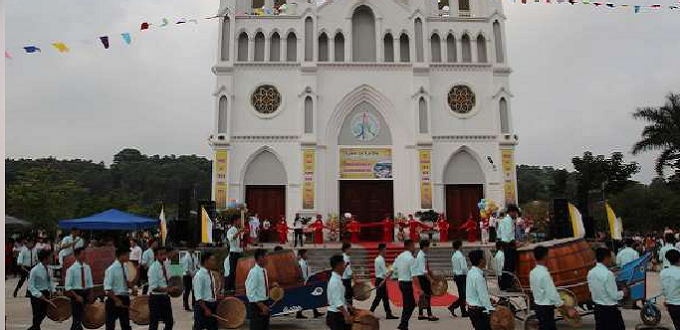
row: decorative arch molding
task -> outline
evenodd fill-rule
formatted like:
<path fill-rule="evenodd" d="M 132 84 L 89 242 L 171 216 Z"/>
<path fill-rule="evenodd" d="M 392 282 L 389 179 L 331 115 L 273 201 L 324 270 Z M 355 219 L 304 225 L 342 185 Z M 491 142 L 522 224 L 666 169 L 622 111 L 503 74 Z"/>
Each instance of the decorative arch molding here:
<path fill-rule="evenodd" d="M 271 38 L 275 33 L 279 35 L 280 39 L 282 37 L 282 33 L 281 32 L 278 28 L 274 28 L 267 34 L 265 36 L 267 40 L 270 40 Z"/>
<path fill-rule="evenodd" d="M 244 33 L 245 33 L 248 38 L 249 41 L 254 39 L 254 37 L 255 33 L 249 33 L 247 29 L 242 27 L 236 32 L 235 37 L 236 35 L 236 40 L 238 40 L 240 36 Z"/>
<path fill-rule="evenodd" d="M 311 86 L 306 86 L 298 95 L 299 98 L 303 98 L 307 96 L 311 96 L 312 98 L 316 100 L 319 97 L 315 92 Z"/>
<path fill-rule="evenodd" d="M 513 94 L 504 87 L 500 87 L 497 92 L 493 95 L 492 95 L 491 99 L 501 99 L 499 98 L 504 97 L 507 99 L 512 98 L 515 96 Z"/>
<path fill-rule="evenodd" d="M 280 36 L 283 38 L 287 38 L 290 33 L 292 33 L 296 36 L 296 40 L 298 35 L 298 34 L 296 30 L 294 28 L 290 28 L 285 31 L 285 35 L 283 34 Z"/>
<path fill-rule="evenodd" d="M 489 37 L 485 31 L 481 30 L 480 30 L 475 34 L 474 39 L 476 40 L 480 35 L 485 38 L 485 40 L 488 44 L 489 40 Z"/>
<path fill-rule="evenodd" d="M 389 127 L 391 132 L 405 131 L 405 127 L 399 122 L 390 109 L 394 109 L 393 103 L 387 98 L 373 87 L 364 84 L 359 86 L 347 94 L 343 98 L 336 106 L 326 125 L 327 128 L 325 138 L 326 141 L 336 141 L 339 135 L 346 117 L 355 109 L 355 107 L 363 102 L 366 102 L 373 106 L 377 112 L 381 115 Z M 395 145 L 401 134 L 393 134 L 392 138 Z"/>
<path fill-rule="evenodd" d="M 425 86 L 420 86 L 414 93 L 412 96 L 412 98 L 417 100 L 418 98 L 423 97 L 425 98 L 429 105 L 429 99 L 431 96 L 428 91 L 423 87 Z"/>
<path fill-rule="evenodd" d="M 507 18 L 506 16 L 502 14 L 497 10 L 496 10 L 489 16 L 488 20 L 491 22 L 497 20 L 502 24 Z"/>
<path fill-rule="evenodd" d="M 231 98 L 233 95 L 229 89 L 224 85 L 220 85 L 212 94 L 214 96 L 221 96 L 223 95 L 229 97 L 227 98 Z"/>
<path fill-rule="evenodd" d="M 463 152 L 468 154 L 475 161 L 478 168 L 480 172 L 482 179 L 480 183 L 485 185 L 488 181 L 483 166 L 484 162 L 480 155 L 467 145 L 462 145 L 449 156 L 444 164 L 440 173 L 439 179 L 441 184 L 449 184 L 446 179 L 446 175 L 450 167 L 456 156 Z"/>
<path fill-rule="evenodd" d="M 383 15 L 375 9 L 379 9 L 373 4 L 372 4 L 370 0 L 360 0 L 358 1 L 357 1 L 351 6 L 346 9 L 346 19 L 347 19 L 351 21 L 357 8 L 364 6 L 368 7 L 371 11 L 375 20 L 376 21 L 381 20 L 383 19 Z"/>
<path fill-rule="evenodd" d="M 268 145 L 264 145 L 249 155 L 249 156 L 244 163 L 242 168 L 241 168 L 239 177 L 240 181 L 239 184 L 245 188 L 246 184 L 246 175 L 250 166 L 252 165 L 253 161 L 257 159 L 261 154 L 268 152 L 272 154 L 282 167 L 285 177 L 285 185 L 288 185 L 290 183 L 290 179 L 288 175 L 288 171 L 286 169 L 286 165 L 280 153 L 279 153 L 273 148 Z M 245 197 L 245 189 L 243 189 L 243 197 Z"/>

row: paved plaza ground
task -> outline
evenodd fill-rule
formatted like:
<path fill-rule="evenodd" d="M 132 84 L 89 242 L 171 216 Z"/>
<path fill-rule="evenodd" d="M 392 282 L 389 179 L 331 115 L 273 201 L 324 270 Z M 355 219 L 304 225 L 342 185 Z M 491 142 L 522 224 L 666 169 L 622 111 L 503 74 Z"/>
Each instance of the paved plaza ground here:
<path fill-rule="evenodd" d="M 31 314 L 30 304 L 28 298 L 12 298 L 12 291 L 18 280 L 10 277 L 5 283 L 6 323 L 8 330 L 25 330 L 30 326 Z M 435 329 L 433 328 L 463 330 L 472 329 L 469 319 L 457 318 L 452 318 L 447 310 L 443 307 L 434 309 L 434 314 L 441 319 L 436 322 L 420 321 L 412 319 L 410 325 L 413 330 Z M 280 317 L 273 319 L 270 329 L 325 329 L 325 318 L 302 320 L 298 320 L 293 317 Z M 174 329 L 181 330 L 190 330 L 192 325 L 192 313 L 183 311 L 182 307 L 181 298 L 173 299 L 174 316 L 176 323 Z M 654 295 L 660 293 L 660 286 L 659 273 L 648 273 L 648 295 Z M 623 310 L 623 315 L 628 329 L 634 329 L 639 322 L 639 310 Z M 381 306 L 375 315 L 381 319 L 380 324 L 380 329 L 396 329 L 399 320 L 384 320 L 384 313 Z M 70 321 L 59 324 L 46 319 L 42 328 L 48 330 L 69 329 Z M 586 316 L 580 329 L 587 330 L 594 329 L 594 320 L 592 316 Z M 662 324 L 673 329 L 665 309 L 663 311 Z M 368 308 L 371 300 L 355 304 L 360 308 Z M 132 325 L 134 330 L 147 329 L 147 326 Z M 563 323 L 557 326 L 562 329 L 574 329 Z M 523 329 L 523 324 L 517 321 L 515 329 Z M 401 308 L 394 307 L 395 314 L 399 315 Z M 307 316 L 311 316 L 311 311 L 306 311 Z M 450 288 L 455 288 L 454 284 L 450 282 Z M 247 329 L 247 325 L 242 329 Z"/>

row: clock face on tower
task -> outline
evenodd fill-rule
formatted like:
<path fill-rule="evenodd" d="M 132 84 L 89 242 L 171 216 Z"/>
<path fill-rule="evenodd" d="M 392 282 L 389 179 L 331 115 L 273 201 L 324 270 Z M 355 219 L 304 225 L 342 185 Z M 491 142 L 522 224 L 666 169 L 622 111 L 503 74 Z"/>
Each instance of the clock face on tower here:
<path fill-rule="evenodd" d="M 360 141 L 370 141 L 374 139 L 379 135 L 380 131 L 380 124 L 378 119 L 372 114 L 368 112 L 364 111 L 357 114 L 353 117 L 350 123 L 351 132 L 356 139 Z"/>

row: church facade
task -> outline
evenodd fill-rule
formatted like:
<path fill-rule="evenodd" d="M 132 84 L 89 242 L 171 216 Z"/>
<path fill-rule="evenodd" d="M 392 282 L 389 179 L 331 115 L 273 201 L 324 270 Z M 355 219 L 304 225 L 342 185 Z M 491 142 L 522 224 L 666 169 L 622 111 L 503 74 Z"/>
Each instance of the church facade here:
<path fill-rule="evenodd" d="M 219 210 L 234 201 L 246 202 L 249 209 L 276 222 L 283 215 L 290 222 L 297 212 L 304 216 L 352 213 L 361 222 L 379 221 L 387 215 L 408 214 L 431 209 L 445 213 L 453 227 L 471 217 L 479 217 L 476 203 L 483 197 L 501 204 L 517 200 L 514 152 L 518 139 L 513 130 L 512 113 L 503 11 L 501 2 L 493 0 L 416 0 L 329 0 L 320 4 L 287 0 L 221 0 L 218 59 L 213 68 L 216 78 L 214 131 L 208 140 L 214 152 L 213 197 Z"/>

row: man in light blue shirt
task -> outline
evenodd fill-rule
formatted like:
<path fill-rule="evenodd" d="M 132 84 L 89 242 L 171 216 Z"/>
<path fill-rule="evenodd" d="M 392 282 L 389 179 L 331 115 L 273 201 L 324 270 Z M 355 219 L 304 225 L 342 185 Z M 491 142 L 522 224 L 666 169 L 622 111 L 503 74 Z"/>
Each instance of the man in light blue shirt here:
<path fill-rule="evenodd" d="M 265 268 L 267 263 L 266 254 L 266 250 L 262 249 L 256 249 L 254 256 L 256 264 L 249 272 L 245 282 L 246 295 L 249 302 L 250 330 L 265 330 L 269 328 L 270 314 L 270 310 L 267 302 L 269 299 L 268 293 L 269 285 L 267 272 Z"/>
<path fill-rule="evenodd" d="M 418 284 L 418 279 L 415 273 L 416 269 L 414 256 L 415 250 L 415 246 L 413 240 L 407 239 L 404 243 L 405 252 L 403 252 L 396 258 L 393 266 L 394 270 L 398 275 L 399 287 L 402 295 L 403 303 L 402 313 L 400 323 L 397 329 L 402 330 L 408 330 L 409 321 L 416 304 L 414 296 L 414 282 L 416 287 Z"/>
<path fill-rule="evenodd" d="M 458 299 L 451 304 L 448 308 L 454 318 L 455 316 L 455 309 L 460 307 L 462 317 L 466 317 L 468 316 L 466 308 L 466 283 L 468 268 L 467 259 L 461 250 L 462 244 L 462 240 L 455 240 L 452 244 L 454 252 L 451 259 L 454 279 L 458 292 Z"/>
<path fill-rule="evenodd" d="M 382 300 L 382 302 L 386 315 L 386 319 L 399 319 L 393 315 L 390 307 L 388 290 L 386 282 L 392 272 L 387 269 L 385 258 L 386 252 L 386 243 L 380 243 L 378 247 L 379 255 L 374 259 L 374 264 L 376 295 L 371 305 L 371 312 L 375 311 Z"/>
<path fill-rule="evenodd" d="M 501 275 L 501 281 L 499 284 L 501 290 L 506 290 L 513 287 L 514 283 L 512 274 L 515 274 L 518 261 L 518 256 L 516 248 L 514 227 L 517 220 L 521 213 L 518 207 L 514 204 L 509 204 L 506 211 L 507 215 L 499 222 L 499 235 L 500 239 L 504 244 L 504 256 L 505 258 L 503 271 L 508 272 Z"/>
<path fill-rule="evenodd" d="M 499 283 L 500 283 L 501 279 L 502 272 L 504 267 L 505 260 L 505 256 L 504 251 L 505 245 L 502 241 L 497 241 L 496 244 L 496 253 L 494 257 L 495 264 L 495 268 Z"/>
<path fill-rule="evenodd" d="M 130 249 L 125 247 L 121 247 L 116 250 L 116 260 L 106 269 L 104 277 L 104 287 L 107 297 L 105 305 L 106 321 L 106 329 L 111 330 L 115 329 L 115 323 L 117 319 L 120 320 L 122 330 L 131 330 L 129 319 L 129 308 L 130 302 L 128 288 L 134 285 L 129 278 L 128 269 L 123 265 L 129 261 Z"/>
<path fill-rule="evenodd" d="M 19 267 L 20 274 L 20 278 L 15 288 L 13 293 L 13 297 L 17 297 L 18 290 L 21 288 L 28 277 L 31 270 L 38 262 L 37 254 L 38 250 L 34 245 L 34 238 L 29 238 L 25 240 L 25 245 L 21 249 L 17 258 L 17 264 Z M 28 288 L 26 292 L 26 297 L 29 297 Z"/>
<path fill-rule="evenodd" d="M 625 248 L 618 252 L 616 258 L 616 262 L 617 266 L 621 267 L 639 258 L 639 253 L 633 249 L 634 240 L 630 238 L 625 240 Z"/>
<path fill-rule="evenodd" d="M 662 284 L 662 291 L 669 314 L 673 322 L 675 329 L 680 329 L 680 252 L 677 250 L 671 250 L 664 255 L 666 259 L 670 263 L 669 267 L 662 270 L 660 275 Z"/>
<path fill-rule="evenodd" d="M 28 288 L 30 295 L 30 299 L 32 311 L 32 325 L 28 330 L 40 330 L 41 324 L 47 314 L 48 305 L 55 307 L 50 301 L 50 295 L 56 291 L 48 267 L 51 260 L 51 255 L 50 251 L 44 250 L 38 251 L 38 257 L 39 263 L 31 269 L 28 282 Z"/>
<path fill-rule="evenodd" d="M 327 317 L 326 323 L 331 330 L 345 330 L 347 323 L 351 322 L 351 307 L 346 304 L 345 295 L 345 287 L 342 280 L 342 275 L 345 269 L 345 263 L 342 255 L 333 255 L 330 260 L 330 265 L 332 270 L 331 277 L 327 286 L 327 298 L 328 302 Z"/>
<path fill-rule="evenodd" d="M 466 281 L 466 296 L 468 308 L 468 315 L 475 330 L 490 330 L 490 314 L 494 309 L 491 303 L 487 285 L 484 275 L 483 270 L 486 266 L 486 261 L 483 250 L 474 250 L 468 254 L 472 266 L 468 273 Z"/>
<path fill-rule="evenodd" d="M 305 284 L 306 284 L 311 272 L 307 259 L 307 249 L 299 249 L 298 252 L 298 263 L 302 272 L 302 277 Z M 323 316 L 323 313 L 320 313 L 315 307 L 313 310 L 314 319 Z M 296 314 L 296 318 L 300 319 L 304 319 L 308 318 L 302 314 L 302 311 L 298 311 Z"/>
<path fill-rule="evenodd" d="M 348 306 L 353 306 L 353 290 L 352 285 L 353 277 L 353 273 L 350 255 L 351 244 L 346 242 L 342 244 L 342 253 L 345 264 L 345 269 L 342 276 L 343 282 L 345 286 L 345 297 Z"/>
<path fill-rule="evenodd" d="M 178 290 L 178 288 L 169 286 L 170 271 L 166 268 L 166 248 L 161 246 L 154 249 L 155 260 L 151 264 L 148 271 L 149 289 L 150 293 L 149 298 L 149 307 L 150 317 L 149 330 L 157 330 L 159 322 L 163 321 L 165 330 L 172 330 L 174 323 L 171 302 L 168 293 Z"/>
<path fill-rule="evenodd" d="M 550 273 L 546 265 L 546 260 L 550 251 L 545 246 L 537 246 L 533 251 L 537 266 L 530 272 L 530 285 L 536 306 L 536 313 L 539 323 L 538 330 L 556 330 L 555 313 L 555 308 L 566 308 L 562 299 L 557 291 Z M 570 309 L 565 309 L 570 316 L 574 317 L 577 311 Z"/>
<path fill-rule="evenodd" d="M 147 294 L 148 290 L 148 270 L 151 265 L 155 259 L 154 254 L 154 250 L 158 244 L 153 238 L 148 240 L 148 248 L 143 252 L 139 263 L 140 265 L 139 274 L 140 272 L 139 281 L 140 283 L 144 283 L 142 289 L 142 294 Z"/>
<path fill-rule="evenodd" d="M 243 253 L 243 249 L 241 245 L 241 238 L 245 231 L 240 228 L 241 224 L 241 220 L 238 216 L 231 221 L 231 226 L 227 232 L 226 236 L 228 241 L 229 249 L 229 253 L 230 271 L 229 275 L 227 275 L 228 279 L 226 289 L 227 292 L 235 292 L 236 273 L 236 269 L 238 260 L 242 257 Z"/>
<path fill-rule="evenodd" d="M 93 284 L 92 274 L 89 265 L 85 264 L 85 248 L 75 248 L 74 255 L 76 260 L 67 270 L 65 278 L 65 285 L 66 295 L 70 297 L 72 310 L 72 323 L 71 330 L 82 330 L 82 320 L 84 313 L 85 304 L 91 300 L 90 291 L 94 285 Z"/>
<path fill-rule="evenodd" d="M 183 303 L 185 311 L 192 311 L 190 306 L 194 306 L 196 301 L 193 295 L 191 295 L 192 289 L 192 280 L 194 276 L 199 268 L 199 262 L 195 254 L 195 247 L 193 244 L 189 244 L 187 252 L 180 261 L 184 272 L 183 277 L 183 284 L 184 288 L 183 293 Z M 190 294 L 191 296 L 191 305 L 188 304 Z"/>
<path fill-rule="evenodd" d="M 588 272 L 587 280 L 592 299 L 595 304 L 594 313 L 596 324 L 596 330 L 625 330 L 625 325 L 620 311 L 617 305 L 619 300 L 623 299 L 624 295 L 624 291 L 618 291 L 615 276 L 607 267 L 611 262 L 612 257 L 610 249 L 605 248 L 598 248 L 596 251 L 596 257 L 597 263 L 595 267 Z"/>
<path fill-rule="evenodd" d="M 670 233 L 666 233 L 664 239 L 664 245 L 661 249 L 659 253 L 659 258 L 662 264 L 662 268 L 666 268 L 670 266 L 670 262 L 665 258 L 666 253 L 671 250 L 676 250 L 674 246 L 675 240 L 674 234 Z"/>
<path fill-rule="evenodd" d="M 217 312 L 217 279 L 213 276 L 211 271 L 216 269 L 217 261 L 214 255 L 209 252 L 202 253 L 202 267 L 198 271 L 193 278 L 193 292 L 196 302 L 194 306 L 194 326 L 193 330 L 217 330 L 218 326 L 217 319 L 211 316 Z"/>
<path fill-rule="evenodd" d="M 419 312 L 418 320 L 438 321 L 438 318 L 432 315 L 431 302 L 432 291 L 431 286 L 433 279 L 429 271 L 429 267 L 427 259 L 427 254 L 429 251 L 430 241 L 425 239 L 420 241 L 419 245 L 420 249 L 415 260 L 415 271 L 414 275 L 417 276 L 419 284 L 422 290 L 422 293 L 420 297 Z M 428 318 L 423 315 L 423 310 L 427 310 Z"/>
<path fill-rule="evenodd" d="M 74 253 L 74 249 L 77 248 L 84 247 L 84 241 L 79 235 L 79 230 L 75 228 L 71 228 L 71 234 L 63 238 L 60 244 L 59 259 L 60 264 L 63 265 L 63 260 Z"/>

